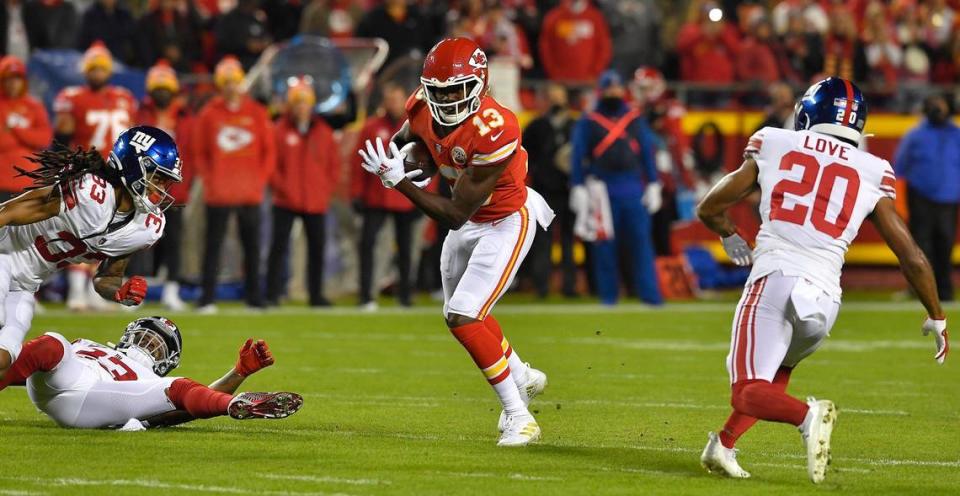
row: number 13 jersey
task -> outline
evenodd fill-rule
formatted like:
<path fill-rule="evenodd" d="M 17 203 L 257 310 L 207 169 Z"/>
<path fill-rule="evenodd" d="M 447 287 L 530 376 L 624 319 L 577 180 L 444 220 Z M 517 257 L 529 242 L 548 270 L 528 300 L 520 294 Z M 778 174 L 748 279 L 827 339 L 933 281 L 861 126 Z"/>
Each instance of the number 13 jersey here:
<path fill-rule="evenodd" d="M 873 211 L 877 203 L 884 197 L 895 199 L 895 176 L 888 162 L 833 137 L 810 131 L 795 131 L 766 127 L 755 133 L 750 139 L 744 153 L 745 158 L 755 158 L 759 170 L 758 181 L 761 192 L 760 214 L 762 221 L 754 252 L 754 264 L 748 283 L 779 270 L 785 275 L 803 277 L 839 301 L 841 296 L 840 276 L 846 252 L 856 236 L 863 222 Z"/>
<path fill-rule="evenodd" d="M 88 174 L 61 186 L 61 205 L 59 214 L 46 220 L 24 225 L 11 225 L 0 228 L 0 253 L 10 254 L 13 259 L 11 289 L 34 292 L 54 272 L 71 264 L 99 262 L 109 257 L 120 257 L 149 247 L 162 237 L 165 220 L 163 214 L 132 212 L 133 218 L 110 232 L 105 232 L 110 224 L 122 224 L 122 214 L 114 214 L 119 199 L 114 188 L 105 180 L 92 174 Z"/>
<path fill-rule="evenodd" d="M 470 220 L 476 223 L 491 222 L 505 217 L 521 209 L 526 201 L 527 152 L 522 148 L 520 126 L 514 113 L 489 96 L 483 97 L 479 108 L 471 117 L 461 123 L 450 133 L 440 138 L 435 131 L 433 118 L 420 88 L 407 100 L 406 109 L 411 132 L 424 142 L 440 172 L 452 185 L 468 167 L 495 167 L 508 162 L 491 195 Z"/>

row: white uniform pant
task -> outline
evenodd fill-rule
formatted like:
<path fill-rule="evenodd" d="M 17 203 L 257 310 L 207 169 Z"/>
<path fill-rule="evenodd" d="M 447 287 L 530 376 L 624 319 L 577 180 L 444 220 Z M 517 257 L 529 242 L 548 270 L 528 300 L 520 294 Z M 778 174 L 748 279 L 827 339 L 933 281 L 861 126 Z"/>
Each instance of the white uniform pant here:
<path fill-rule="evenodd" d="M 760 278 L 747 285 L 739 302 L 733 324 L 730 350 L 726 362 L 731 384 L 741 381 L 758 379 L 772 382 L 777 370 L 782 366 L 793 367 L 820 347 L 835 322 L 840 303 L 808 281 L 800 277 L 785 276 L 777 272 Z"/>
<path fill-rule="evenodd" d="M 24 340 L 30 329 L 35 308 L 36 302 L 33 292 L 23 291 L 0 291 L 6 295 L 0 294 L 0 303 L 5 311 L 5 321 L 0 329 L 0 347 L 10 353 L 13 361 L 19 356 Z"/>
<path fill-rule="evenodd" d="M 510 286 L 533 241 L 538 223 L 546 230 L 555 215 L 539 194 L 529 188 L 526 204 L 518 211 L 497 221 L 482 223 L 468 222 L 458 230 L 450 232 L 443 243 L 440 266 L 444 298 L 443 315 L 457 314 L 482 321 Z"/>
<path fill-rule="evenodd" d="M 122 426 L 131 418 L 143 420 L 157 415 L 176 410 L 165 392 L 177 378 L 143 378 L 131 381 L 106 380 L 90 366 L 92 362 L 67 351 L 55 369 L 48 372 L 33 373 L 27 380 L 28 395 L 37 407 L 62 427 L 87 428 L 102 428 Z M 63 342 L 66 351 L 70 349 L 69 343 Z"/>

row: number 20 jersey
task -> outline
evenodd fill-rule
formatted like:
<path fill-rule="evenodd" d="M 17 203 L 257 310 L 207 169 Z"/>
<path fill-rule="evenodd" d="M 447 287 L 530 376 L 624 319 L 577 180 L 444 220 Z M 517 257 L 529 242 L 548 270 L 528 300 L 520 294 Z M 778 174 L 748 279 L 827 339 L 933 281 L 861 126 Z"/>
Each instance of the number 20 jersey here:
<path fill-rule="evenodd" d="M 132 219 L 121 227 L 108 233 L 104 232 L 110 223 L 119 221 L 114 215 L 118 200 L 114 187 L 101 178 L 89 173 L 61 187 L 61 209 L 59 215 L 31 224 L 0 227 L 0 253 L 11 254 L 13 267 L 11 290 L 36 291 L 47 277 L 70 264 L 99 262 L 109 257 L 120 257 L 149 247 L 162 237 L 165 221 L 164 216 L 134 211 Z"/>
<path fill-rule="evenodd" d="M 833 137 L 810 131 L 796 131 L 765 127 L 751 137 L 745 150 L 745 158 L 754 158 L 758 164 L 761 195 L 760 212 L 762 221 L 754 252 L 754 263 L 749 282 L 779 270 L 785 275 L 805 278 L 838 301 L 841 297 L 840 276 L 846 252 L 856 236 L 863 222 L 873 211 L 877 203 L 884 197 L 895 199 L 895 176 L 888 162 Z"/>

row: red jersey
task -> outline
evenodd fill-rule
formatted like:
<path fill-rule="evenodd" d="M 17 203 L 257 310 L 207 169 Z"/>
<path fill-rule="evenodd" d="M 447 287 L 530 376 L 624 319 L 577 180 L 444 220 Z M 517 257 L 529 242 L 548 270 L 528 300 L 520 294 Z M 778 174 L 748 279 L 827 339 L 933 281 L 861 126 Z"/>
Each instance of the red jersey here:
<path fill-rule="evenodd" d="M 106 160 L 115 141 L 123 131 L 132 126 L 132 121 L 137 109 L 136 101 L 129 91 L 121 87 L 108 85 L 96 91 L 86 86 L 77 86 L 67 87 L 58 94 L 54 101 L 54 112 L 59 113 L 68 113 L 74 118 L 75 129 L 71 139 L 70 147 L 81 146 L 85 148 L 95 147 Z"/>
<path fill-rule="evenodd" d="M 521 209 L 526 201 L 527 152 L 521 146 L 521 129 L 514 113 L 489 96 L 483 97 L 478 111 L 470 118 L 457 126 L 454 131 L 442 138 L 436 134 L 432 116 L 420 88 L 407 100 L 406 109 L 411 132 L 425 143 L 442 176 L 453 184 L 464 170 L 470 167 L 491 167 L 506 163 L 506 167 L 496 184 L 493 192 L 484 204 L 469 220 L 478 223 L 490 222 L 503 218 Z"/>

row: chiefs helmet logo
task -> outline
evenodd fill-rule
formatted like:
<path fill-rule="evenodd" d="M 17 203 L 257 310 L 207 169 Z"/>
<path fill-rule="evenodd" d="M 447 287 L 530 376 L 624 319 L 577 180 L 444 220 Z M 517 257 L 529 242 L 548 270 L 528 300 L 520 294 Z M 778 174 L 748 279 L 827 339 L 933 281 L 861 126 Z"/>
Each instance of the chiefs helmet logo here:
<path fill-rule="evenodd" d="M 478 47 L 473 53 L 468 63 L 473 67 L 478 69 L 487 67 L 487 58 L 484 52 Z"/>

